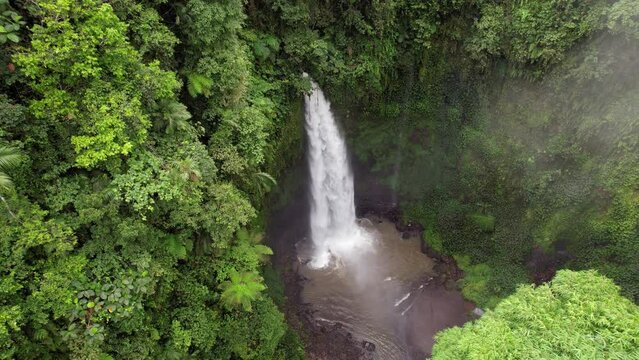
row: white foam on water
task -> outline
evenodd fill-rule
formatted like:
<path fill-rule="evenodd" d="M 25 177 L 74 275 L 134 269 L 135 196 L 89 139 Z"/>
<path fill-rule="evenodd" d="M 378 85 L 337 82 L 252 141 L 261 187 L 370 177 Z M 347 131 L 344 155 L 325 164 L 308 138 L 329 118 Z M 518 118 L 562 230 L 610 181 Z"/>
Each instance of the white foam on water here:
<path fill-rule="evenodd" d="M 401 316 L 403 316 L 413 307 L 414 303 L 415 302 L 411 303 L 403 312 L 402 310 Z"/>
<path fill-rule="evenodd" d="M 410 292 L 408 293 L 403 297 L 400 300 L 396 301 L 394 306 L 396 307 L 400 305 L 402 303 L 407 299 L 410 297 L 411 293 Z"/>

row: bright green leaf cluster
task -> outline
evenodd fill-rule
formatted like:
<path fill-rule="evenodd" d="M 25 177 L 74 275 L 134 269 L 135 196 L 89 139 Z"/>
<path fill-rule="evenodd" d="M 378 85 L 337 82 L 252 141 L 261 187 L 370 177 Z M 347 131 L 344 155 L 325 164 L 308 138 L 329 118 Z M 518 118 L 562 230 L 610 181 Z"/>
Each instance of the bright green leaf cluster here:
<path fill-rule="evenodd" d="M 608 279 L 593 271 L 575 272 L 565 270 L 559 272 L 551 282 L 538 287 L 522 286 L 512 295 L 503 300 L 493 311 L 489 311 L 481 318 L 461 328 L 452 328 L 439 334 L 433 352 L 433 359 L 521 359 L 525 358 L 564 359 L 632 359 L 639 356 L 639 307 L 620 296 L 618 287 Z"/>

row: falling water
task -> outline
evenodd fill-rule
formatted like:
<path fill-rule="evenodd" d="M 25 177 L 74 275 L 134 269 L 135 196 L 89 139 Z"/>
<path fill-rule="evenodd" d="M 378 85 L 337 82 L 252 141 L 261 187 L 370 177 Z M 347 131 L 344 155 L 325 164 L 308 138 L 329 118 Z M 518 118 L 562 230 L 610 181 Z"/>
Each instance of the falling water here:
<path fill-rule="evenodd" d="M 311 179 L 311 196 L 312 202 L 310 223 L 312 239 L 315 247 L 315 252 L 311 265 L 317 268 L 327 267 L 333 260 L 346 259 L 371 248 L 370 239 L 366 231 L 358 225 L 355 213 L 353 177 L 349 162 L 345 143 L 330 108 L 330 104 L 316 83 L 312 82 L 311 93 L 305 97 L 306 111 L 306 130 L 309 142 L 309 163 Z"/>

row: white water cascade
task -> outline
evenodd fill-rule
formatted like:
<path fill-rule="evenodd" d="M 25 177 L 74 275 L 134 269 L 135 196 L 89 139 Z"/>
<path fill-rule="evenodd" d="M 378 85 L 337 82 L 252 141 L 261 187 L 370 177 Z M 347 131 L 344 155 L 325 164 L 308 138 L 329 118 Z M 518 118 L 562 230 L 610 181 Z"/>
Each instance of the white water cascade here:
<path fill-rule="evenodd" d="M 314 268 L 322 268 L 328 266 L 334 260 L 348 259 L 360 253 L 371 249 L 371 238 L 367 232 L 358 225 L 355 213 L 353 177 L 349 162 L 345 143 L 330 108 L 330 104 L 319 87 L 314 81 L 312 85 L 311 93 L 305 96 L 305 117 L 309 148 L 308 154 L 311 179 L 311 214 L 310 223 L 312 240 L 316 251 L 310 264 Z"/>

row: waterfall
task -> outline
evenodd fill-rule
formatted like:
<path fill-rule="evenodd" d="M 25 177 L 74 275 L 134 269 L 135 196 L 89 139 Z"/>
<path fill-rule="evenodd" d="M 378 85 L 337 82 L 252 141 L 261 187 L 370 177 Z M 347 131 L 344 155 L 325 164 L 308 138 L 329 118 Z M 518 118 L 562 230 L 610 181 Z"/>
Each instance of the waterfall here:
<path fill-rule="evenodd" d="M 365 230 L 358 226 L 355 211 L 353 178 L 347 153 L 346 145 L 330 109 L 330 104 L 319 87 L 315 82 L 311 82 L 312 86 L 311 93 L 305 96 L 305 116 L 309 150 L 308 157 L 311 178 L 310 191 L 312 200 L 310 221 L 311 235 L 315 249 L 315 253 L 310 265 L 319 268 L 328 266 L 332 259 L 344 259 L 354 255 L 370 247 L 370 240 Z"/>

